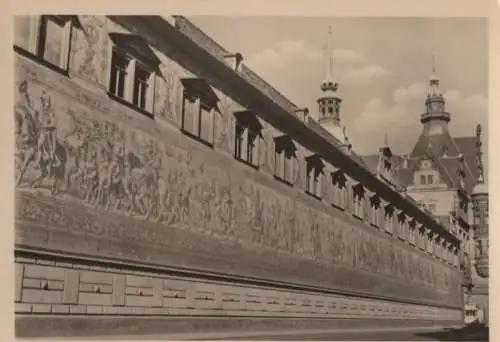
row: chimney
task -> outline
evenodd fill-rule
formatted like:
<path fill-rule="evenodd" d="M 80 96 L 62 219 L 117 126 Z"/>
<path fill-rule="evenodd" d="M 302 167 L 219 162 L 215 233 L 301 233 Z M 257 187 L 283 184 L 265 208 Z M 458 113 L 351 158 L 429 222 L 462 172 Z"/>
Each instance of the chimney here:
<path fill-rule="evenodd" d="M 302 107 L 304 108 L 298 108 L 294 110 L 294 111 L 298 117 L 302 122 L 307 123 L 307 119 L 308 117 L 309 111 L 307 107 Z"/>
<path fill-rule="evenodd" d="M 402 168 L 406 169 L 407 167 L 408 169 L 408 155 L 404 155 L 403 157 Z"/>
<path fill-rule="evenodd" d="M 237 52 L 238 53 L 228 54 L 224 55 L 224 57 L 227 61 L 228 59 L 230 64 L 231 63 L 233 68 L 236 72 L 240 72 L 241 68 L 241 64 L 243 60 L 243 57 L 241 53 Z"/>

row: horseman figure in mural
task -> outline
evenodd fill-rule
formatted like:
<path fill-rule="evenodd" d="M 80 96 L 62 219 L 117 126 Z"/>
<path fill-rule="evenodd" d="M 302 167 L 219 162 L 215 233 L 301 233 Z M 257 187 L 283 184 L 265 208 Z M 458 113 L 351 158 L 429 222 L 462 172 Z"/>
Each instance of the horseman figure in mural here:
<path fill-rule="evenodd" d="M 23 81 L 19 87 L 19 92 L 20 98 L 15 108 L 18 131 L 18 146 L 19 152 L 18 156 L 22 161 L 22 165 L 19 171 L 18 178 L 16 182 L 16 186 L 20 185 L 29 166 L 33 163 L 34 169 L 38 169 L 42 172 L 37 179 L 31 184 L 33 188 L 39 187 L 43 181 L 47 178 L 52 180 L 51 193 L 56 194 L 58 190 L 58 179 L 64 177 L 64 170 L 67 153 L 63 145 L 58 142 L 57 136 L 55 115 L 51 103 L 50 97 L 43 91 L 41 98 L 41 113 L 33 109 L 32 103 L 28 91 L 28 85 L 27 81 Z"/>
<path fill-rule="evenodd" d="M 16 157 L 16 166 L 18 171 L 16 183 L 18 187 L 23 181 L 30 166 L 35 170 L 39 170 L 40 174 L 32 184 L 32 188 L 40 186 L 44 180 L 52 180 L 52 195 L 59 191 L 59 181 L 63 182 L 66 191 L 76 191 L 79 198 L 93 206 L 102 206 L 108 210 L 112 204 L 116 211 L 124 204 L 128 214 L 144 215 L 146 219 L 153 217 L 158 221 L 162 219 L 166 189 L 166 185 L 160 174 L 162 163 L 160 150 L 154 142 L 150 141 L 141 149 L 142 153 L 137 154 L 129 151 L 125 143 L 125 137 L 114 123 L 93 121 L 91 125 L 80 121 L 77 116 L 70 115 L 76 125 L 69 134 L 65 134 L 63 142 L 59 141 L 56 119 L 50 96 L 43 90 L 40 100 L 40 111 L 35 110 L 29 94 L 27 81 L 23 81 L 19 87 L 19 98 L 15 107 L 17 152 Z"/>
<path fill-rule="evenodd" d="M 52 178 L 52 173 L 54 168 L 61 164 L 56 155 L 57 138 L 56 133 L 56 119 L 51 104 L 51 99 L 44 90 L 41 97 L 42 113 L 40 117 L 40 132 L 37 149 L 38 149 L 38 157 L 35 163 L 39 165 L 45 160 L 47 161 L 49 172 L 48 176 Z"/>
<path fill-rule="evenodd" d="M 37 148 L 37 132 L 38 112 L 33 108 L 31 99 L 28 92 L 28 85 L 27 81 L 23 81 L 19 86 L 19 99 L 15 106 L 16 132 L 16 143 L 17 147 L 16 160 L 18 175 L 16 182 L 16 186 L 20 185 L 23 179 L 25 173 L 30 163 L 34 160 Z"/>

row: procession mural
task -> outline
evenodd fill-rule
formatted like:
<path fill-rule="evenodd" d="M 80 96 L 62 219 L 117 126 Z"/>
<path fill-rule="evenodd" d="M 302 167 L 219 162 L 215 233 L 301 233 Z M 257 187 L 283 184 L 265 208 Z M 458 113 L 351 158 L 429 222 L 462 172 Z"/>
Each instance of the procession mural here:
<path fill-rule="evenodd" d="M 458 294 L 456 274 L 446 266 L 438 264 L 356 227 L 348 218 L 342 219 L 340 214 L 330 214 L 335 209 L 317 210 L 305 202 L 282 194 L 251 179 L 231 171 L 232 160 L 213 160 L 173 133 L 156 134 L 135 128 L 128 122 L 117 120 L 119 113 L 108 114 L 88 103 L 83 104 L 80 97 L 70 98 L 36 81 L 37 74 L 23 73 L 17 83 L 14 114 L 16 126 L 16 186 L 23 191 L 35 191 L 64 200 L 78 200 L 92 208 L 152 221 L 166 226 L 192 230 L 219 239 L 230 239 L 308 258 L 326 264 L 343 266 L 399 278 L 403 281 L 432 288 L 444 293 Z M 77 37 L 77 44 L 89 44 L 77 51 L 86 51 L 83 57 L 71 57 L 83 60 L 78 69 L 96 82 L 101 82 L 102 67 L 101 33 L 89 28 L 104 24 L 82 17 L 83 26 L 87 28 L 85 38 Z M 160 84 L 158 113 L 161 117 L 176 123 L 180 122 L 182 90 L 179 80 L 179 71 L 169 66 Z M 233 105 L 229 97 L 221 96 L 221 114 L 217 120 L 216 146 L 231 152 L 234 143 L 231 128 L 234 124 L 231 109 Z M 261 158 L 265 170 L 272 171 L 274 164 L 273 129 L 266 124 L 263 134 L 264 153 Z M 296 177 L 302 178 L 303 170 L 297 167 Z M 296 179 L 297 185 L 302 183 L 302 179 Z"/>
<path fill-rule="evenodd" d="M 415 281 L 445 289 L 450 285 L 448 269 L 425 260 L 339 220 L 332 220 L 331 216 L 247 180 L 243 182 L 217 166 L 209 164 L 202 155 L 179 153 L 166 143 L 162 145 L 158 140 L 136 131 L 128 131 L 118 123 L 101 119 L 96 121 L 90 113 L 78 110 L 78 105 L 55 106 L 51 93 L 26 81 L 19 83 L 15 109 L 16 125 L 16 185 L 21 188 L 47 188 L 52 196 L 70 196 L 78 198 L 88 205 L 156 221 L 172 226 L 180 226 L 208 234 L 260 244 L 286 252 L 296 253 L 315 260 L 358 268 L 377 273 L 396 274 L 408 281 Z"/>

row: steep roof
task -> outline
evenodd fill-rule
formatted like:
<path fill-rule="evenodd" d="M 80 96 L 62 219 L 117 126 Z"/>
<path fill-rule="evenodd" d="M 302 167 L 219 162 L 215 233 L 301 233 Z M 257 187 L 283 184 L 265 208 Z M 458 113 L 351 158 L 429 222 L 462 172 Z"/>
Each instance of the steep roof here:
<path fill-rule="evenodd" d="M 455 143 L 453 139 L 448 132 L 449 131 L 445 131 L 441 134 L 437 135 L 430 135 L 423 132 L 422 133 L 416 143 L 411 153 L 410 152 L 410 157 L 420 157 L 424 155 L 430 151 L 436 156 L 441 156 L 446 148 L 446 154 L 449 156 L 456 156 L 460 153 L 458 147 Z"/>
<path fill-rule="evenodd" d="M 458 172 L 462 166 L 458 158 L 461 153 L 464 158 L 464 166 L 465 176 L 464 181 L 465 189 L 469 194 L 475 185 L 478 173 L 477 166 L 475 163 L 475 141 L 474 137 L 468 137 L 452 138 L 448 131 L 444 129 L 443 133 L 436 135 L 430 135 L 422 132 L 410 155 L 409 168 L 413 169 L 422 157 L 430 157 L 433 161 L 445 183 L 452 188 L 457 188 L 459 184 Z M 412 179 L 407 174 L 405 184 L 411 184 Z"/>
<path fill-rule="evenodd" d="M 476 145 L 475 147 L 476 142 L 474 137 L 458 137 L 453 139 L 454 140 L 460 151 L 464 156 L 465 161 L 467 164 L 472 174 L 474 181 L 476 181 L 479 175 L 479 171 L 477 167 L 476 158 Z"/>

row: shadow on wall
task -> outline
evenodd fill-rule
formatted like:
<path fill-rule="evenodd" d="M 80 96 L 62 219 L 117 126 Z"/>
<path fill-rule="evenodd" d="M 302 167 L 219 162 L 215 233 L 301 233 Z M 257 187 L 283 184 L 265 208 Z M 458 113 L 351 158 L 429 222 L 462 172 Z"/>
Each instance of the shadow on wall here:
<path fill-rule="evenodd" d="M 417 333 L 414 335 L 423 338 L 428 338 L 437 341 L 456 341 L 460 340 L 475 341 L 489 341 L 489 328 L 482 324 L 477 322 L 474 322 L 459 329 L 448 328 L 441 331 L 435 332 Z"/>

